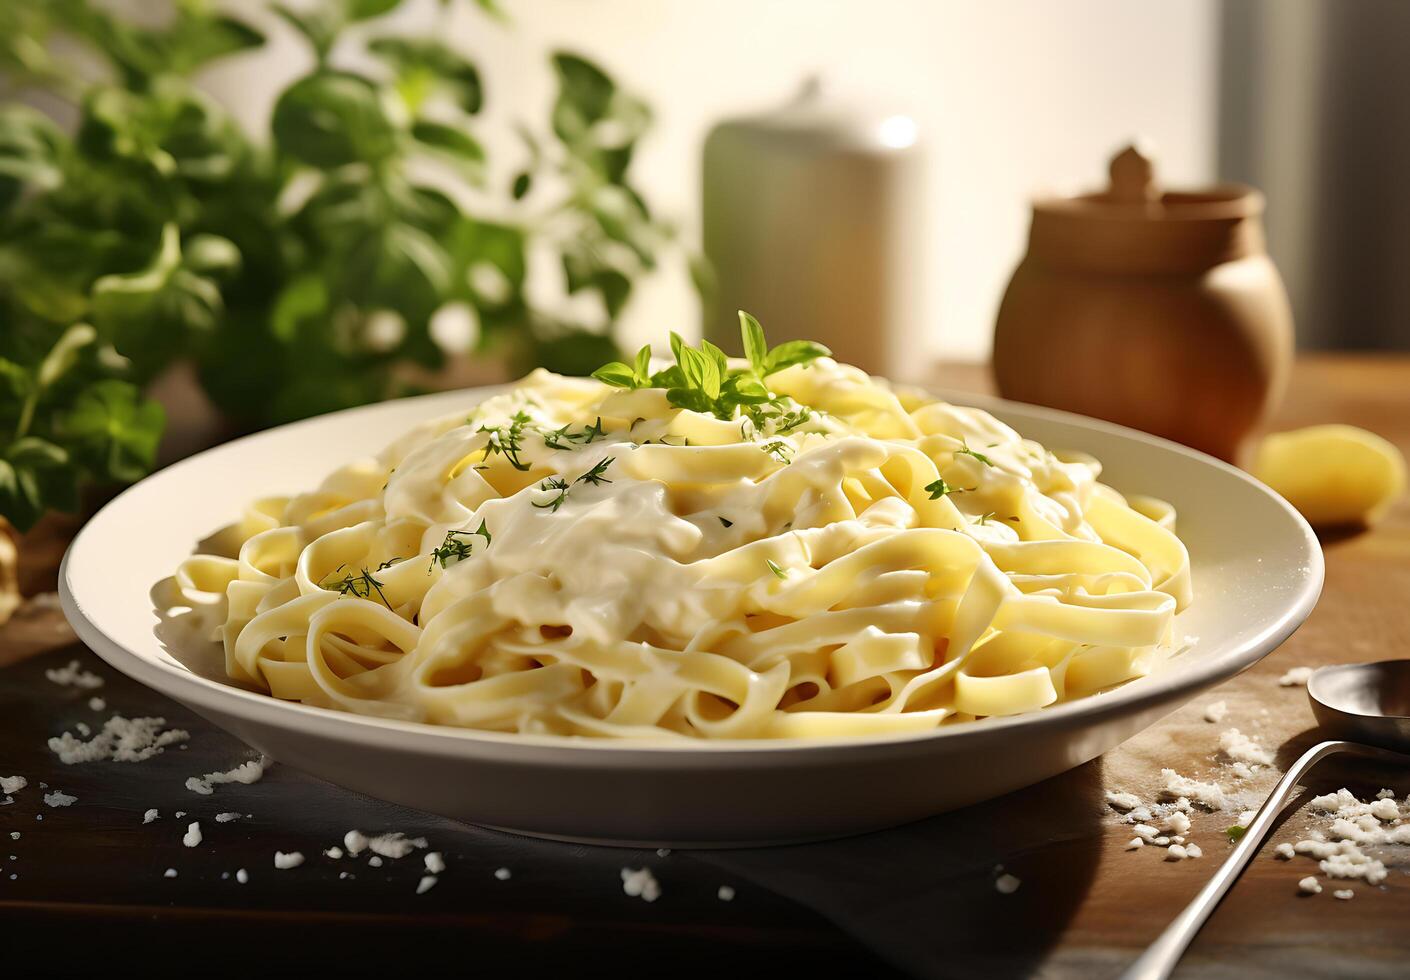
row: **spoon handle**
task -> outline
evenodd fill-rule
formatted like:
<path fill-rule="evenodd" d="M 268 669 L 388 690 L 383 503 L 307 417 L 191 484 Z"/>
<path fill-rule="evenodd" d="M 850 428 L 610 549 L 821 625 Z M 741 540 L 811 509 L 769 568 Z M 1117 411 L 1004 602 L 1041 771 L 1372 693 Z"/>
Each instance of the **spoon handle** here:
<path fill-rule="evenodd" d="M 1215 874 L 1170 925 L 1122 975 L 1122 980 L 1165 980 L 1171 973 L 1189 944 L 1264 842 L 1275 820 L 1293 789 L 1310 768 L 1331 754 L 1346 753 L 1402 763 L 1410 762 L 1409 755 L 1346 741 L 1325 741 L 1312 746 L 1287 772 L 1261 807 L 1236 846 Z"/>

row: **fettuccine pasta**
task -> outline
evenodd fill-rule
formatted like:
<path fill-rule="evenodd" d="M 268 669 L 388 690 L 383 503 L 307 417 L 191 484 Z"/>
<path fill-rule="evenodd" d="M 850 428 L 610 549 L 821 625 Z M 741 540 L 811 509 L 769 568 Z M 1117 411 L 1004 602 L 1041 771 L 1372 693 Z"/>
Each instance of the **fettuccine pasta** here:
<path fill-rule="evenodd" d="M 470 410 L 423 424 L 374 456 L 350 462 L 309 493 L 254 501 L 231 531 L 239 553 L 192 556 L 175 576 L 186 602 L 213 610 L 229 676 L 279 698 L 372 715 L 493 731 L 623 738 L 728 739 L 840 737 L 920 732 L 950 723 L 1028 712 L 1102 690 L 1147 673 L 1172 647 L 1174 613 L 1190 601 L 1190 566 L 1169 506 L 1149 498 L 1128 499 L 1097 481 L 1101 466 L 1088 456 L 1050 452 L 981 410 L 946 404 L 820 357 L 765 374 L 768 401 L 723 414 L 680 407 L 681 397 L 663 387 L 561 377 L 541 370 Z"/>

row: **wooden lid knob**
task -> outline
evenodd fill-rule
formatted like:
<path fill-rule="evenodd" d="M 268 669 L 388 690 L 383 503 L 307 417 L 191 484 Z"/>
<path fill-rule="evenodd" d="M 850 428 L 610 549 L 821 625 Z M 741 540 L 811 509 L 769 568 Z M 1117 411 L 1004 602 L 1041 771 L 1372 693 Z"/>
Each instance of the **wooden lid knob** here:
<path fill-rule="evenodd" d="M 1113 202 L 1137 205 L 1159 203 L 1163 193 L 1156 180 L 1154 163 L 1151 158 L 1149 146 L 1143 147 L 1131 143 L 1115 155 L 1109 164 L 1110 186 L 1106 197 Z"/>

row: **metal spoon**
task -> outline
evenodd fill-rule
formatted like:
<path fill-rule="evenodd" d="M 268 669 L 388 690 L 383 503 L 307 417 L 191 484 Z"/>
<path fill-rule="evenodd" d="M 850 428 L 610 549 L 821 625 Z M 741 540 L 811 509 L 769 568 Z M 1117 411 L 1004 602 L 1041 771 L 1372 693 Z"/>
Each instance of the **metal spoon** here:
<path fill-rule="evenodd" d="M 1279 812 L 1305 773 L 1324 758 L 1340 753 L 1410 765 L 1410 699 L 1410 659 L 1369 664 L 1330 666 L 1316 670 L 1306 686 L 1315 716 L 1323 730 L 1348 740 L 1325 741 L 1311 747 L 1284 775 L 1221 867 L 1187 907 L 1123 975 L 1124 980 L 1163 980 L 1168 977 L 1197 933 L 1264 842 Z"/>

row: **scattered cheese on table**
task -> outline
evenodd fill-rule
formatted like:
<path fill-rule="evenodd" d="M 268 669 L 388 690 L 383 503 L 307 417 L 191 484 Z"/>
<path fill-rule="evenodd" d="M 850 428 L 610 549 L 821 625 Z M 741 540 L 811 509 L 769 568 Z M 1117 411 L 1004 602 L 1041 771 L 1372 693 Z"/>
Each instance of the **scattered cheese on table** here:
<path fill-rule="evenodd" d="M 164 878 L 175 878 L 179 875 L 175 868 L 167 868 L 164 873 Z"/>
<path fill-rule="evenodd" d="M 500 867 L 494 872 L 494 876 L 497 880 L 502 881 L 508 880 L 511 876 L 511 872 L 509 868 L 505 867 Z"/>
<path fill-rule="evenodd" d="M 29 784 L 25 776 L 16 776 L 0 777 L 0 793 L 7 795 L 16 793 L 25 788 Z"/>
<path fill-rule="evenodd" d="M 995 887 L 998 892 L 1005 895 L 1012 894 L 1017 891 L 1021 884 L 1021 880 L 1014 875 L 1005 873 L 995 879 Z"/>
<path fill-rule="evenodd" d="M 1314 876 L 1307 876 L 1299 881 L 1298 886 L 1301 892 L 1307 894 L 1318 894 L 1322 892 L 1322 886 Z"/>
<path fill-rule="evenodd" d="M 625 894 L 632 897 L 639 897 L 648 902 L 655 902 L 659 897 L 661 892 L 659 884 L 648 867 L 637 869 L 623 867 L 620 872 Z"/>
<path fill-rule="evenodd" d="M 1125 848 L 1127 850 L 1134 850 L 1144 846 L 1144 840 L 1139 837 L 1135 837 L 1128 842 Z"/>
<path fill-rule="evenodd" d="M 425 893 L 435 886 L 438 880 L 434 875 L 426 875 L 421 877 L 416 888 L 416 894 L 420 895 Z"/>
<path fill-rule="evenodd" d="M 431 874 L 438 874 L 444 871 L 446 867 L 442 854 L 439 852 L 428 852 L 424 857 L 424 866 L 427 872 Z"/>
<path fill-rule="evenodd" d="M 143 816 L 143 824 L 149 824 L 159 818 L 159 811 L 155 808 L 151 808 L 146 810 Z"/>
<path fill-rule="evenodd" d="M 223 812 L 218 814 L 214 817 L 217 823 L 227 823 L 239 819 L 242 815 L 237 812 Z"/>
<path fill-rule="evenodd" d="M 297 851 L 287 853 L 276 851 L 274 855 L 273 863 L 275 868 L 281 870 L 286 870 L 296 868 L 304 863 L 304 857 L 302 853 Z"/>
<path fill-rule="evenodd" d="M 336 845 L 324 850 L 323 853 L 325 856 L 335 860 L 341 859 L 344 854 L 343 850 Z"/>
<path fill-rule="evenodd" d="M 1179 844 L 1172 844 L 1166 849 L 1165 860 L 1170 861 L 1176 861 L 1185 859 L 1187 855 L 1185 847 Z"/>
<path fill-rule="evenodd" d="M 106 708 L 106 702 L 103 698 L 94 696 L 88 700 L 88 707 L 95 712 L 103 712 Z"/>
<path fill-rule="evenodd" d="M 107 720 L 98 734 L 85 741 L 68 732 L 48 740 L 48 747 L 67 765 L 98 761 L 141 762 L 161 753 L 166 746 L 188 740 L 189 732 L 179 729 L 162 730 L 167 721 L 160 717 L 143 717 L 130 719 L 115 714 Z"/>
<path fill-rule="evenodd" d="M 429 845 L 425 837 L 407 838 L 403 833 L 393 832 L 366 839 L 366 846 L 376 854 L 386 858 L 397 859 L 404 857 L 415 849 L 424 849 Z"/>
<path fill-rule="evenodd" d="M 1227 804 L 1227 798 L 1222 788 L 1216 783 L 1199 781 L 1184 776 L 1171 769 L 1162 769 L 1161 774 L 1164 784 L 1162 796 L 1168 798 L 1182 797 L 1209 809 L 1223 809 Z"/>
<path fill-rule="evenodd" d="M 383 866 L 383 859 L 378 855 L 374 854 L 369 858 L 368 863 L 370 867 L 377 868 Z"/>
<path fill-rule="evenodd" d="M 1241 733 L 1238 728 L 1231 728 L 1221 733 L 1219 737 L 1220 751 L 1232 761 L 1249 765 L 1271 765 L 1274 760 L 1273 754 L 1262 746 L 1254 739 Z"/>
<path fill-rule="evenodd" d="M 720 901 L 731 902 L 734 898 L 736 894 L 735 889 L 728 885 L 721 885 L 717 891 L 717 896 Z"/>
<path fill-rule="evenodd" d="M 184 846 L 191 848 L 198 846 L 203 841 L 203 836 L 199 822 L 193 822 L 189 824 L 188 829 L 182 840 Z"/>
<path fill-rule="evenodd" d="M 1205 721 L 1216 724 L 1222 721 L 1226 715 L 1228 710 L 1226 702 L 1222 700 L 1212 702 L 1205 707 L 1204 714 Z"/>
<path fill-rule="evenodd" d="M 261 756 L 256 759 L 248 761 L 228 771 L 208 773 L 200 777 L 191 777 L 187 779 L 185 785 L 187 789 L 199 795 L 213 795 L 215 785 L 238 783 L 243 784 L 252 784 L 260 780 L 271 763 L 267 757 Z"/>
<path fill-rule="evenodd" d="M 1185 848 L 1186 856 L 1191 859 L 1197 859 L 1202 857 L 1202 848 L 1200 848 L 1198 844 L 1190 843 Z"/>
<path fill-rule="evenodd" d="M 1106 801 L 1112 808 L 1120 812 L 1131 812 L 1141 805 L 1139 798 L 1130 792 L 1115 792 L 1107 791 L 1106 796 Z"/>
<path fill-rule="evenodd" d="M 103 686 L 105 682 L 103 678 L 82 668 L 79 660 L 75 659 L 63 668 L 50 668 L 45 670 L 45 677 L 55 684 L 83 689 L 95 689 Z"/>
<path fill-rule="evenodd" d="M 344 838 L 344 845 L 349 855 L 355 857 L 368 846 L 368 838 L 358 830 L 354 829 L 347 832 Z"/>
<path fill-rule="evenodd" d="M 1289 669 L 1278 680 L 1279 685 L 1284 687 L 1305 686 L 1313 673 L 1313 667 L 1301 666 Z"/>
<path fill-rule="evenodd" d="M 1293 845 L 1285 842 L 1277 844 L 1275 849 L 1275 853 L 1278 858 L 1285 860 L 1291 860 L 1296 854 Z"/>
<path fill-rule="evenodd" d="M 247 871 L 243 867 L 236 872 L 235 877 L 238 883 L 242 884 L 246 884 L 249 880 Z"/>
<path fill-rule="evenodd" d="M 52 808 L 66 807 L 72 805 L 77 799 L 77 797 L 60 791 L 54 791 L 44 795 L 43 800 L 46 805 Z"/>
<path fill-rule="evenodd" d="M 1333 892 L 1334 898 L 1341 900 L 1349 900 L 1353 898 L 1355 893 L 1350 889 L 1340 889 Z"/>

